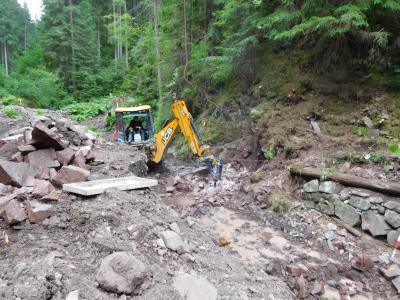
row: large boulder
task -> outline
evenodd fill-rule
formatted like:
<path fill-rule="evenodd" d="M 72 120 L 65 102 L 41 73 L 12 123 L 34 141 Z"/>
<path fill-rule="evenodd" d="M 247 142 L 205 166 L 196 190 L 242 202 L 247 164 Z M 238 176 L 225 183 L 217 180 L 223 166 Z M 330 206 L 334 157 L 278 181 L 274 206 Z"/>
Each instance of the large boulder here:
<path fill-rule="evenodd" d="M 87 170 L 83 169 L 76 166 L 63 166 L 54 178 L 53 183 L 57 186 L 62 187 L 63 184 L 72 183 L 83 182 L 87 180 L 90 174 L 91 173 Z"/>
<path fill-rule="evenodd" d="M 7 185 L 13 185 L 19 187 L 23 186 L 26 179 L 31 173 L 31 170 L 30 165 L 24 162 L 18 162 L 20 163 L 6 161 L 2 160 L 4 161 L 0 161 L 0 182 Z"/>
<path fill-rule="evenodd" d="M 55 159 L 57 159 L 55 150 L 52 148 L 47 148 L 49 149 L 45 149 L 32 152 L 29 153 L 25 156 L 24 161 L 28 163 L 32 166 L 40 166 L 43 168 L 55 168 L 60 166 L 60 163 Z"/>
<path fill-rule="evenodd" d="M 32 139 L 30 143 L 32 145 L 39 149 L 53 148 L 57 150 L 62 150 L 66 148 L 67 144 L 66 142 L 61 139 L 57 132 L 46 127 L 43 123 L 43 122 L 38 121 L 35 125 L 32 131 Z"/>
<path fill-rule="evenodd" d="M 191 275 L 186 273 L 182 273 L 175 276 L 173 282 L 173 286 L 183 299 L 190 300 L 215 300 L 218 296 L 218 292 L 214 285 L 206 279 L 202 277 Z"/>
<path fill-rule="evenodd" d="M 386 235 L 391 231 L 391 227 L 386 223 L 384 217 L 382 216 L 378 213 L 375 211 L 371 210 L 362 213 L 362 230 L 367 230 L 374 236 L 382 236 Z"/>
<path fill-rule="evenodd" d="M 109 292 L 129 294 L 135 293 L 141 287 L 147 276 L 146 267 L 142 262 L 132 255 L 126 252 L 117 252 L 105 257 L 102 261 L 96 276 L 96 280 L 101 288 Z"/>
<path fill-rule="evenodd" d="M 46 219 L 54 214 L 55 214 L 56 210 L 52 205 L 39 202 L 40 201 L 33 200 L 28 202 L 27 209 L 29 219 L 31 223 L 40 223 Z"/>
<path fill-rule="evenodd" d="M 351 206 L 346 204 L 339 200 L 335 200 L 334 205 L 335 203 L 335 215 L 340 219 L 346 223 L 353 227 L 360 224 L 360 216 L 356 210 L 356 209 Z"/>

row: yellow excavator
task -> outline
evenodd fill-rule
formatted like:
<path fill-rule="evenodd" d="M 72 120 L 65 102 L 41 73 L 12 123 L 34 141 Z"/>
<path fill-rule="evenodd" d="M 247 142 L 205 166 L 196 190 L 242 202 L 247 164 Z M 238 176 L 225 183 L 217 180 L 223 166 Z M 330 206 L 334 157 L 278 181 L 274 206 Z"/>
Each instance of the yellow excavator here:
<path fill-rule="evenodd" d="M 209 170 L 214 182 L 214 187 L 220 179 L 221 181 L 223 161 L 215 158 L 210 155 L 210 146 L 203 143 L 196 127 L 184 101 L 180 100 L 173 103 L 171 108 L 175 118 L 172 120 L 167 120 L 159 132 L 155 134 L 153 119 L 150 105 L 142 105 L 134 107 L 118 107 L 115 109 L 116 123 L 116 131 L 114 137 L 115 142 L 121 142 L 142 148 L 145 152 L 148 159 L 148 164 L 152 166 L 160 164 L 168 148 L 177 132 L 181 131 L 184 136 L 187 140 L 191 151 L 205 163 Z"/>

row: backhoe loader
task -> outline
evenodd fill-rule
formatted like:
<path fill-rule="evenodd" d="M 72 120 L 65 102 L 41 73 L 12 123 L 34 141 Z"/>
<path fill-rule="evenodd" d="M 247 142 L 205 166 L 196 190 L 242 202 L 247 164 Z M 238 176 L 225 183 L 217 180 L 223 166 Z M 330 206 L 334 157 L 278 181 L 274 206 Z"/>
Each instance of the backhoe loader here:
<path fill-rule="evenodd" d="M 211 147 L 203 143 L 196 127 L 184 101 L 180 100 L 173 103 L 171 107 L 175 118 L 172 120 L 167 120 L 160 131 L 155 134 L 151 108 L 149 105 L 142 105 L 134 107 L 117 107 L 115 110 L 117 129 L 113 139 L 118 142 L 123 142 L 143 149 L 148 159 L 149 166 L 156 166 L 160 164 L 168 148 L 178 131 L 182 133 L 187 140 L 191 151 L 205 163 L 209 170 L 214 182 L 214 187 L 220 178 L 221 180 L 223 161 L 212 157 L 209 152 Z"/>

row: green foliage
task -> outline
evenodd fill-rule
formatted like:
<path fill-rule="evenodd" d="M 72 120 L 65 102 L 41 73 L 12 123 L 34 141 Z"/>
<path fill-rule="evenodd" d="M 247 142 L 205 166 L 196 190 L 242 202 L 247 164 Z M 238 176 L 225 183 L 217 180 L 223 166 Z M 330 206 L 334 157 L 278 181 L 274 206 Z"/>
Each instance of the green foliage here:
<path fill-rule="evenodd" d="M 400 155 L 400 144 L 393 144 L 390 146 L 390 150 L 393 154 Z"/>
<path fill-rule="evenodd" d="M 20 112 L 17 106 L 16 106 L 10 105 L 12 106 L 8 106 L 4 107 L 2 111 L 4 115 L 10 118 L 15 119 L 19 119 L 21 116 Z"/>
<path fill-rule="evenodd" d="M 272 196 L 271 207 L 274 212 L 284 214 L 289 212 L 290 210 L 290 204 L 286 197 L 283 193 L 279 192 L 272 194 Z"/>
<path fill-rule="evenodd" d="M 57 106 L 57 102 L 64 98 L 66 95 L 59 83 L 59 79 L 57 75 L 44 69 L 26 69 L 25 73 L 21 74 L 17 74 L 15 73 L 11 74 L 7 85 L 8 91 L 12 94 L 25 99 L 28 105 L 35 107 L 44 108 L 55 107 Z"/>
<path fill-rule="evenodd" d="M 271 160 L 274 159 L 277 153 L 276 154 L 276 149 L 272 147 L 268 148 L 270 149 L 264 151 L 264 156 L 267 160 Z"/>
<path fill-rule="evenodd" d="M 108 99 L 96 99 L 98 100 L 93 100 L 89 102 L 81 102 L 68 105 L 64 109 L 71 114 L 73 119 L 78 122 L 81 122 L 90 119 L 94 118 L 99 115 L 104 113 L 113 108 Z"/>
<path fill-rule="evenodd" d="M 106 118 L 106 125 L 108 130 L 112 130 L 115 127 L 116 123 L 116 116 L 114 115 L 108 115 Z"/>
<path fill-rule="evenodd" d="M 362 137 L 366 137 L 368 133 L 368 128 L 364 127 L 358 127 L 357 126 L 356 131 L 357 136 Z"/>
<path fill-rule="evenodd" d="M 1 104 L 5 106 L 12 105 L 16 105 L 23 106 L 24 104 L 24 100 L 21 98 L 12 95 L 8 95 L 1 98 L 0 99 L 0 104 Z"/>

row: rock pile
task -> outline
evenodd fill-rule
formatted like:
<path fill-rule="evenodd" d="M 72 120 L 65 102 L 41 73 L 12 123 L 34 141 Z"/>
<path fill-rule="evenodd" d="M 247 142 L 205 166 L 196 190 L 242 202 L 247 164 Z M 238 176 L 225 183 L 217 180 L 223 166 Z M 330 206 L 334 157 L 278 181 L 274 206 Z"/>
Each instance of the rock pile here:
<path fill-rule="evenodd" d="M 32 126 L 10 131 L 9 136 L 0 140 L 0 216 L 9 224 L 15 224 L 29 218 L 31 223 L 39 223 L 55 213 L 55 209 L 52 204 L 43 203 L 50 201 L 62 201 L 66 196 L 55 188 L 61 188 L 63 184 L 86 181 L 90 174 L 86 167 L 87 163 L 95 160 L 95 154 L 92 149 L 96 139 L 95 135 L 89 132 L 82 126 L 78 126 L 65 119 L 53 119 L 49 117 L 35 117 L 30 122 Z"/>
<path fill-rule="evenodd" d="M 303 185 L 302 198 L 306 207 L 315 209 L 327 215 L 337 217 L 349 225 L 353 227 L 361 225 L 362 230 L 368 231 L 372 236 L 386 236 L 389 244 L 393 246 L 400 233 L 400 202 L 392 200 L 386 202 L 383 197 L 373 196 L 369 191 L 344 187 L 332 181 L 326 181 L 320 182 L 317 180 L 313 180 Z"/>

